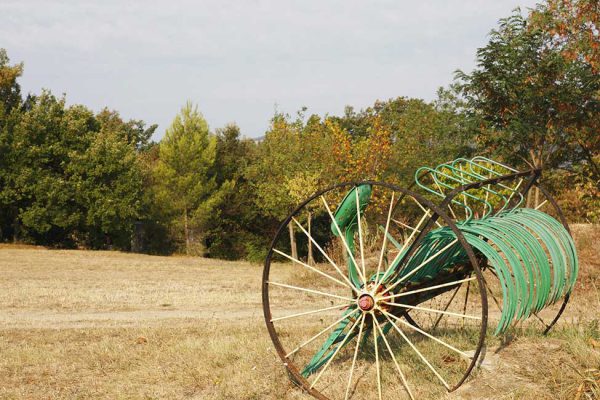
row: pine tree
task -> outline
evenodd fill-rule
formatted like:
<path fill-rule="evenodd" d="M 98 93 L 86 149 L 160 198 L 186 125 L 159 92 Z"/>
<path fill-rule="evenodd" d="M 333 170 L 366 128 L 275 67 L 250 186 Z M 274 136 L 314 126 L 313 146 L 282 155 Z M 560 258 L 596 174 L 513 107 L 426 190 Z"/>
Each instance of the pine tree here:
<path fill-rule="evenodd" d="M 203 232 L 199 232 L 205 227 L 210 219 L 214 217 L 225 190 L 231 189 L 226 185 L 218 187 L 213 169 L 216 156 L 216 137 L 210 134 L 207 122 L 197 108 L 189 101 L 172 122 L 160 144 L 158 165 L 155 172 L 159 195 L 159 199 L 172 209 L 176 216 L 174 226 L 179 232 L 183 232 L 186 254 L 190 254 L 203 251 Z"/>

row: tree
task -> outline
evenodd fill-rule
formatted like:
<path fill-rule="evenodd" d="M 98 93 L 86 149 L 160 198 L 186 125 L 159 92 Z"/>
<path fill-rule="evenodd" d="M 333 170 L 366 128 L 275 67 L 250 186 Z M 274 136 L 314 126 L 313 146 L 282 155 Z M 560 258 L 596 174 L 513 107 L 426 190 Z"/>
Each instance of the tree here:
<path fill-rule="evenodd" d="M 81 153 L 76 155 L 66 168 L 75 189 L 75 199 L 82 212 L 80 229 L 85 243 L 92 248 L 110 248 L 129 249 L 134 223 L 141 218 L 143 189 L 143 180 L 141 167 L 134 147 L 116 131 L 102 130 L 94 136 L 89 146 Z"/>
<path fill-rule="evenodd" d="M 591 179 L 598 183 L 600 174 L 594 155 L 598 153 L 599 141 L 597 133 L 600 119 L 600 76 L 595 70 L 594 59 L 586 56 L 564 56 L 572 51 L 568 41 L 557 40 L 557 33 L 538 24 L 533 24 L 516 10 L 513 15 L 500 21 L 499 28 L 491 32 L 489 44 L 477 51 L 477 68 L 469 74 L 457 71 L 457 84 L 473 118 L 479 121 L 481 129 L 478 136 L 478 145 L 515 165 L 526 164 L 535 168 L 549 167 L 565 169 L 577 174 L 577 165 L 585 163 L 591 168 Z M 598 27 L 589 29 L 595 33 L 595 46 L 598 46 Z"/>
<path fill-rule="evenodd" d="M 255 204 L 265 218 L 273 219 L 271 237 L 280 222 L 288 215 L 299 202 L 301 195 L 310 194 L 306 192 L 298 194 L 294 188 L 298 180 L 304 177 L 310 177 L 311 181 L 310 189 L 314 188 L 323 187 L 332 180 L 333 163 L 332 152 L 332 137 L 319 117 L 314 115 L 308 118 L 305 123 L 304 113 L 306 109 L 302 109 L 294 120 L 288 115 L 276 113 L 271 122 L 271 127 L 258 147 L 256 160 L 247 170 L 247 178 L 251 183 L 255 192 Z M 298 252 L 296 244 L 294 224 L 288 224 L 291 256 L 298 258 Z"/>
<path fill-rule="evenodd" d="M 5 49 L 0 48 L 0 121 L 3 115 L 4 116 L 9 114 L 13 108 L 18 107 L 21 103 L 20 85 L 18 84 L 17 79 L 23 74 L 23 63 L 13 65 L 9 65 L 10 60 Z"/>
<path fill-rule="evenodd" d="M 261 236 L 266 236 L 263 231 L 265 226 L 254 205 L 254 195 L 250 185 L 245 176 L 245 172 L 255 156 L 256 144 L 251 140 L 241 138 L 239 127 L 234 124 L 229 124 L 224 127 L 216 130 L 217 147 L 214 168 L 217 185 L 232 188 L 224 193 L 224 197 L 219 207 L 219 218 L 213 220 L 209 228 L 207 243 L 209 255 L 213 257 L 232 259 L 248 256 L 253 259 L 257 249 L 253 246 Z"/>
<path fill-rule="evenodd" d="M 14 185 L 12 181 L 14 177 L 14 152 L 12 151 L 14 135 L 14 129 L 18 122 L 21 116 L 19 108 L 22 102 L 20 94 L 20 87 L 17 80 L 22 74 L 23 70 L 23 63 L 10 66 L 10 61 L 5 50 L 0 47 L 0 240 L 12 235 L 14 236 L 14 224 L 18 210 L 14 201 Z"/>
<path fill-rule="evenodd" d="M 293 177 L 286 178 L 285 185 L 290 196 L 296 204 L 299 204 L 313 194 L 319 189 L 319 174 L 308 172 L 298 172 Z M 311 234 L 312 226 L 312 218 L 316 204 L 313 203 L 306 206 L 307 212 L 306 218 L 307 220 L 307 225 L 306 229 L 309 234 Z M 313 245 L 311 240 L 307 240 L 307 258 L 308 264 L 314 265 Z"/>
<path fill-rule="evenodd" d="M 160 142 L 159 159 L 156 171 L 156 179 L 159 186 L 159 199 L 172 207 L 173 211 L 180 216 L 180 220 L 175 223 L 176 228 L 183 232 L 186 253 L 190 254 L 194 251 L 203 251 L 201 242 L 205 235 L 201 232 L 196 236 L 196 229 L 203 229 L 211 218 L 215 217 L 216 207 L 222 199 L 225 187 L 218 188 L 213 168 L 215 163 L 217 138 L 210 134 L 207 123 L 193 103 L 189 102 L 182 108 Z"/>
<path fill-rule="evenodd" d="M 363 179 L 367 178 L 408 185 L 412 183 L 415 169 L 424 165 L 432 165 L 454 158 L 458 155 L 466 155 L 471 151 L 468 146 L 471 130 L 465 123 L 466 118 L 445 99 L 446 93 L 440 91 L 440 99 L 434 103 L 428 103 L 422 100 L 400 97 L 382 101 L 376 101 L 373 106 L 357 112 L 348 106 L 343 117 L 330 117 L 327 121 L 330 130 L 335 139 L 333 143 L 337 164 L 341 169 L 338 173 L 340 178 Z"/>
<path fill-rule="evenodd" d="M 138 151 L 147 151 L 152 145 L 150 141 L 151 137 L 159 125 L 154 124 L 147 128 L 143 120 L 131 120 L 126 122 L 122 119 L 117 111 L 112 111 L 106 108 L 105 108 L 96 115 L 96 119 L 99 121 L 101 131 L 110 131 L 119 138 L 132 146 Z"/>
<path fill-rule="evenodd" d="M 54 245 L 75 245 L 72 233 L 78 229 L 81 219 L 81 209 L 74 196 L 76 189 L 67 170 L 74 158 L 85 151 L 97 126 L 92 113 L 80 105 L 66 109 L 64 98 L 58 99 L 49 92 L 45 91 L 40 95 L 29 99 L 27 109 L 22 115 L 14 129 L 11 150 L 12 155 L 9 182 L 13 207 L 18 210 L 13 223 L 16 235 L 38 243 Z"/>
<path fill-rule="evenodd" d="M 531 11 L 529 18 L 531 27 L 548 33 L 553 47 L 558 48 L 566 59 L 579 59 L 589 64 L 594 72 L 600 72 L 600 28 L 600 4 L 595 0 L 547 0 L 546 2 L 540 3 Z"/>

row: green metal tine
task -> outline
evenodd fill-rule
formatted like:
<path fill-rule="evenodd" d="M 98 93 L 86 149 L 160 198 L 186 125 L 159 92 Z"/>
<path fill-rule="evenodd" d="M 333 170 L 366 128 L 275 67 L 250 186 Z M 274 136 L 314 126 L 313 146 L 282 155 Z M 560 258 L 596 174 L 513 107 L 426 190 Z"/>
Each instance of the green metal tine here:
<path fill-rule="evenodd" d="M 471 160 L 462 159 L 458 159 L 453 161 L 451 165 L 447 164 L 441 164 L 435 169 L 442 168 L 446 168 L 452 171 L 454 175 L 460 174 L 465 183 L 466 184 L 487 179 L 487 178 L 477 174 L 463 170 L 454 166 L 458 161 L 463 160 L 469 162 Z M 481 189 L 499 198 L 504 201 L 504 205 L 502 209 L 508 205 L 508 200 L 503 194 L 491 189 L 488 184 L 487 186 L 482 186 Z M 486 204 L 490 204 L 490 208 L 489 212 L 484 214 L 482 218 L 489 216 L 493 210 L 493 206 L 487 201 L 487 195 L 486 199 L 482 199 Z M 466 174 L 467 176 L 477 178 L 474 180 L 470 181 L 464 178 L 463 174 Z"/>
<path fill-rule="evenodd" d="M 440 175 L 444 177 L 460 183 L 459 187 L 460 186 L 471 183 L 472 182 L 450 175 L 438 170 L 442 166 L 446 166 L 446 164 L 442 164 L 441 166 L 435 167 L 437 168 L 432 170 L 436 172 L 432 176 L 435 181 L 439 184 L 450 189 L 455 189 L 456 187 L 449 185 L 443 181 L 436 178 Z M 477 201 L 482 203 L 491 211 L 489 212 L 493 211 L 493 206 L 487 201 L 464 191 L 460 194 Z M 471 220 L 473 216 L 472 208 L 465 204 L 464 206 L 470 210 L 470 218 L 467 219 L 467 222 Z"/>
<path fill-rule="evenodd" d="M 470 166 L 471 170 L 474 164 L 475 165 L 480 168 L 497 176 L 502 176 L 503 174 L 499 172 L 485 166 L 477 162 L 479 160 L 489 164 L 499 166 L 506 169 L 510 172 L 520 172 L 515 169 L 493 160 L 481 156 L 477 156 L 470 160 Z M 519 183 L 516 187 L 512 188 L 503 184 L 502 182 L 497 182 L 497 186 L 498 185 L 506 189 L 511 191 L 512 193 L 508 200 L 512 199 L 512 197 L 515 193 L 519 196 L 519 200 L 517 204 L 512 209 L 519 207 L 524 201 L 524 197 L 522 193 L 518 191 Z"/>
<path fill-rule="evenodd" d="M 470 160 L 463 158 L 458 158 L 452 162 L 453 167 L 457 163 L 461 162 L 466 164 L 469 168 L 471 174 L 480 180 L 486 180 L 492 177 L 490 175 L 486 176 L 482 175 L 478 173 L 473 169 L 473 164 L 497 176 L 503 176 L 496 171 L 482 166 Z M 487 198 L 487 193 L 491 193 L 496 196 L 501 197 L 505 204 L 494 214 L 496 215 L 500 212 L 507 208 L 512 197 L 507 198 L 500 192 L 495 191 L 490 188 L 490 184 L 481 187 L 481 189 L 486 190 L 486 200 Z M 513 193 L 518 193 L 522 198 L 522 195 L 515 190 L 515 189 L 505 185 L 501 182 L 497 182 L 495 185 L 507 190 Z M 464 173 L 468 173 L 466 170 Z"/>

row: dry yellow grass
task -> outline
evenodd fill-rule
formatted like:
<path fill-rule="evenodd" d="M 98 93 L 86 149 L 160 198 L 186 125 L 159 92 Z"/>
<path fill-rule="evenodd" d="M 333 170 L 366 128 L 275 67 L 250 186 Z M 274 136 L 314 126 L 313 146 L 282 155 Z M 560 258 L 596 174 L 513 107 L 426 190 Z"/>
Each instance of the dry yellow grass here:
<path fill-rule="evenodd" d="M 242 263 L 183 257 L 157 257 L 111 252 L 64 251 L 22 247 L 2 246 L 0 250 L 0 399 L 308 399 L 290 383 L 274 351 L 263 323 L 260 290 L 261 266 Z M 507 337 L 491 340 L 488 355 L 491 370 L 484 369 L 449 398 L 592 398 L 597 395 L 600 364 L 600 328 L 598 324 L 600 269 L 598 248 L 600 229 L 577 225 L 575 232 L 583 260 L 582 277 L 564 321 L 549 338 L 542 337 L 539 331 L 522 327 Z M 289 310 L 315 307 L 311 295 L 296 298 L 281 298 Z M 495 354 L 494 349 L 500 339 L 512 342 Z M 435 398 L 446 395 L 424 391 L 419 393 Z M 293 279 L 303 279 L 290 269 L 287 274 Z"/>

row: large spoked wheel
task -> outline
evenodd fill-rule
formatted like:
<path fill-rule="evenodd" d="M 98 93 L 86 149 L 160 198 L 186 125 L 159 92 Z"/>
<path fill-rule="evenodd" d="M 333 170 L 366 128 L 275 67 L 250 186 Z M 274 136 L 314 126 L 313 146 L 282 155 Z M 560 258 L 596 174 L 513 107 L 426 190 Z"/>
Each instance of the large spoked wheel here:
<path fill-rule="evenodd" d="M 438 395 L 456 389 L 465 381 L 476 364 L 481 353 L 487 331 L 487 296 L 482 273 L 478 264 L 479 258 L 451 219 L 431 202 L 411 191 L 389 184 L 374 182 L 357 182 L 337 185 L 317 193 L 301 204 L 281 225 L 275 236 L 265 262 L 262 289 L 264 314 L 268 330 L 277 352 L 293 381 L 313 396 L 320 399 L 415 398 Z"/>

